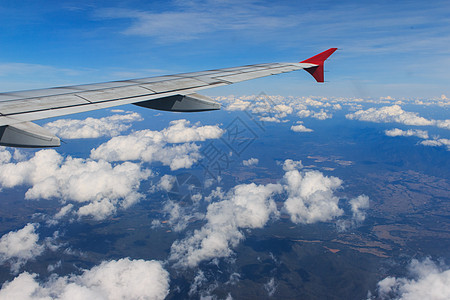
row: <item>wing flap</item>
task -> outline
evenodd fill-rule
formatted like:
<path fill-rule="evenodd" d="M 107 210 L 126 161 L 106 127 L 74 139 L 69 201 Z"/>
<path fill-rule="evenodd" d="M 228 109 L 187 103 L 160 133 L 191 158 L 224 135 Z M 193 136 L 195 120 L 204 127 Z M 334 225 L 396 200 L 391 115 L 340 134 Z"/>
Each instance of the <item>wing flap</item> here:
<path fill-rule="evenodd" d="M 200 94 L 192 93 L 194 94 L 182 95 L 176 95 L 142 102 L 134 103 L 135 105 L 148 108 L 167 111 L 186 112 L 194 112 L 215 110 L 219 110 L 221 106 L 220 104 L 208 97 Z"/>
<path fill-rule="evenodd" d="M 46 147 L 56 147 L 60 146 L 60 139 L 55 136 L 44 128 L 36 124 L 29 122 L 18 123 L 18 124 L 3 126 L 0 127 L 0 145 L 4 146 L 23 147 L 37 148 Z"/>

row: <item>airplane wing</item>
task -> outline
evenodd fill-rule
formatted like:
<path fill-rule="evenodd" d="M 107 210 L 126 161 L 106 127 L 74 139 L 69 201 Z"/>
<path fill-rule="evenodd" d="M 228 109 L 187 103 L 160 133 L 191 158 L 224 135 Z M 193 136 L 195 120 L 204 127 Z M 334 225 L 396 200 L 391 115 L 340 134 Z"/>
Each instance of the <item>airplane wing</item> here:
<path fill-rule="evenodd" d="M 56 147 L 60 145 L 60 140 L 47 130 L 31 121 L 128 104 L 134 104 L 144 107 L 155 109 L 171 111 L 194 112 L 220 109 L 220 104 L 205 96 L 194 93 L 203 89 L 227 85 L 247 80 L 304 69 L 310 73 L 318 82 L 324 82 L 323 69 L 324 61 L 338 48 L 331 48 L 323 52 L 299 63 L 271 63 L 250 65 L 238 67 L 172 75 L 102 83 L 51 88 L 47 89 L 0 93 L 0 145 L 16 147 Z"/>

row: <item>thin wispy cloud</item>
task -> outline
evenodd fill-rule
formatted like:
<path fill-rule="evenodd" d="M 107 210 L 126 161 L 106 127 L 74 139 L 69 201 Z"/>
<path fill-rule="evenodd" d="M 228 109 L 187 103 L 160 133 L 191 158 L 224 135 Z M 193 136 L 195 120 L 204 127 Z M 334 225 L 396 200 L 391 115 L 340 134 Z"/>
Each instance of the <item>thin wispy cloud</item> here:
<path fill-rule="evenodd" d="M 139 9 L 107 8 L 99 10 L 96 15 L 98 18 L 113 19 L 132 19 L 131 25 L 121 31 L 126 35 L 134 35 L 152 37 L 161 42 L 166 42 L 171 43 L 202 38 L 204 35 L 216 32 L 237 31 L 251 31 L 272 30 L 284 28 L 292 28 L 302 21 L 300 18 L 294 18 L 293 14 L 286 15 L 273 13 L 273 9 L 278 10 L 277 6 L 270 5 L 268 8 L 268 3 L 262 3 L 255 1 L 250 1 L 245 3 L 234 1 L 219 2 L 217 1 L 188 1 L 186 2 L 176 1 L 172 3 L 172 9 L 164 11 L 143 10 Z"/>

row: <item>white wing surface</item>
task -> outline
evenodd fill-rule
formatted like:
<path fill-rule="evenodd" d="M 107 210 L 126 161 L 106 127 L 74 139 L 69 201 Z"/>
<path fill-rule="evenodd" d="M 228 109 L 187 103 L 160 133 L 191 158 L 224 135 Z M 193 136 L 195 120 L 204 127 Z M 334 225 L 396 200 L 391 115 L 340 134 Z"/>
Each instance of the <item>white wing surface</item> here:
<path fill-rule="evenodd" d="M 220 104 L 205 96 L 195 93 L 199 90 L 231 84 L 247 80 L 304 69 L 313 75 L 318 82 L 323 82 L 323 63 L 337 48 L 332 48 L 300 63 L 276 63 L 260 64 L 206 71 L 112 82 L 13 92 L 0 93 L 0 145 L 22 147 L 54 147 L 60 145 L 60 140 L 45 129 L 31 122 L 31 121 L 128 104 L 132 103 L 141 106 L 161 110 L 191 112 L 220 109 Z"/>

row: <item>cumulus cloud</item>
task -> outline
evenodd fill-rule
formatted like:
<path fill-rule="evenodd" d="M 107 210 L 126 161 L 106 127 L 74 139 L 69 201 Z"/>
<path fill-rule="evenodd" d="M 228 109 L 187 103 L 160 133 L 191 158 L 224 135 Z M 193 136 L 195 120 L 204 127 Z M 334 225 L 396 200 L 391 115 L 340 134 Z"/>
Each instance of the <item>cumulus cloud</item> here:
<path fill-rule="evenodd" d="M 9 163 L 10 162 L 12 157 L 11 153 L 2 146 L 0 146 L 0 165 L 5 163 Z"/>
<path fill-rule="evenodd" d="M 420 144 L 425 146 L 440 147 L 444 146 L 445 147 L 450 151 L 450 139 L 440 138 L 438 136 L 434 136 L 433 139 L 429 139 L 429 136 L 427 131 L 410 129 L 405 131 L 397 128 L 395 128 L 390 130 L 386 130 L 385 133 L 388 136 L 396 137 L 397 136 L 415 136 L 420 138 L 424 140 L 420 142 Z"/>
<path fill-rule="evenodd" d="M 450 299 L 450 269 L 446 266 L 436 264 L 431 259 L 427 258 L 422 261 L 415 259 L 412 260 L 409 266 L 409 278 L 401 277 L 402 278 L 392 277 L 388 277 L 380 281 L 378 284 L 376 297 L 380 299 L 419 300 L 423 299 L 438 300 Z"/>
<path fill-rule="evenodd" d="M 10 263 L 11 272 L 17 273 L 22 266 L 29 260 L 31 260 L 43 253 L 46 247 L 43 243 L 38 243 L 40 235 L 35 232 L 39 225 L 30 223 L 20 230 L 10 232 L 4 235 L 0 239 L 0 264 L 4 264 L 6 262 Z"/>
<path fill-rule="evenodd" d="M 297 124 L 299 125 L 292 125 L 290 129 L 295 132 L 313 132 L 313 130 L 308 128 L 301 124 Z"/>
<path fill-rule="evenodd" d="M 171 175 L 165 174 L 160 179 L 160 180 L 157 185 L 158 188 L 167 192 L 171 190 L 172 190 L 173 187 L 176 181 L 176 177 Z"/>
<path fill-rule="evenodd" d="M 343 218 L 336 220 L 336 227 L 338 231 L 345 231 L 351 228 L 354 228 L 359 226 L 363 223 L 366 218 L 367 212 L 368 207 L 369 209 L 369 197 L 365 195 L 361 195 L 357 197 L 350 200 L 349 203 L 351 209 L 352 217 L 347 219 Z"/>
<path fill-rule="evenodd" d="M 306 105 L 311 106 L 319 107 L 321 106 L 325 106 L 326 104 L 320 101 L 310 98 L 306 98 L 304 102 L 305 102 Z"/>
<path fill-rule="evenodd" d="M 147 179 L 151 174 L 150 170 L 142 169 L 140 164 L 128 162 L 115 165 L 102 160 L 97 161 L 88 159 L 73 158 L 69 156 L 65 158 L 53 150 L 40 150 L 29 160 L 0 165 L 0 186 L 9 188 L 20 185 L 31 185 L 25 195 L 25 199 L 47 199 L 56 198 L 64 202 L 71 201 L 81 206 L 76 213 L 80 216 L 90 216 L 98 220 L 103 219 L 114 213 L 119 208 L 127 208 L 140 200 L 144 196 L 138 192 L 141 180 Z M 58 218 L 69 211 L 61 211 L 57 214 Z"/>
<path fill-rule="evenodd" d="M 357 197 L 350 200 L 349 203 L 350 203 L 353 216 L 353 220 L 358 224 L 362 223 L 365 220 L 366 216 L 366 211 L 369 207 L 369 197 L 365 195 L 361 195 Z"/>
<path fill-rule="evenodd" d="M 262 117 L 261 116 L 260 121 L 266 122 L 281 123 L 281 122 L 282 121 L 277 118 L 273 116 L 269 117 L 270 116 L 265 116 L 267 117 Z"/>
<path fill-rule="evenodd" d="M 131 127 L 131 122 L 143 120 L 137 112 L 130 112 L 126 114 L 118 114 L 106 117 L 100 118 L 99 119 L 90 117 L 83 120 L 67 119 L 61 119 L 48 123 L 43 126 L 56 135 L 64 139 L 74 139 L 97 138 L 103 136 L 115 136 L 128 129 Z"/>
<path fill-rule="evenodd" d="M 319 120 L 323 120 L 327 119 L 332 118 L 333 115 L 330 113 L 328 113 L 322 109 L 318 112 L 314 112 L 311 116 L 313 118 L 315 118 Z"/>
<path fill-rule="evenodd" d="M 436 126 L 441 128 L 450 130 L 450 119 L 445 119 L 447 120 L 436 120 Z"/>
<path fill-rule="evenodd" d="M 61 277 L 55 276 L 43 283 L 37 279 L 38 275 L 24 272 L 9 282 L 4 283 L 0 292 L 0 299 L 112 299 L 163 299 L 169 294 L 169 274 L 158 261 L 132 260 L 128 258 L 117 260 L 105 261 L 89 270 L 85 270 L 82 274 Z"/>
<path fill-rule="evenodd" d="M 385 130 L 385 134 L 388 136 L 394 137 L 401 136 L 415 136 L 424 139 L 428 139 L 429 137 L 428 132 L 423 130 L 418 130 L 410 129 L 405 131 L 397 128 L 396 128 L 389 130 Z"/>
<path fill-rule="evenodd" d="M 357 120 L 374 122 L 379 123 L 398 123 L 407 125 L 422 126 L 437 126 L 446 129 L 450 129 L 450 120 L 437 120 L 427 119 L 419 116 L 418 113 L 405 111 L 398 105 L 393 105 L 391 106 L 385 106 L 378 109 L 374 108 L 370 108 L 366 110 L 359 110 L 351 114 L 347 114 L 346 118 L 353 120 Z"/>
<path fill-rule="evenodd" d="M 322 109 L 318 112 L 306 109 L 302 109 L 298 111 L 297 114 L 300 118 L 304 118 L 309 117 L 315 118 L 319 120 L 323 120 L 327 119 L 332 118 L 333 114 L 329 113 Z"/>
<path fill-rule="evenodd" d="M 298 224 L 298 223 L 309 224 L 321 221 L 328 221 L 343 214 L 343 210 L 338 206 L 339 198 L 334 195 L 334 191 L 341 187 L 342 181 L 338 178 L 333 176 L 329 177 L 325 176 L 319 171 L 311 171 L 301 172 L 297 170 L 286 171 L 284 178 L 285 183 L 284 187 L 288 194 L 288 198 L 285 202 L 284 207 L 285 211 L 289 214 L 292 222 Z"/>
<path fill-rule="evenodd" d="M 446 139 L 442 138 L 443 139 L 438 138 L 437 139 L 431 140 L 425 140 L 421 142 L 422 145 L 427 146 L 438 146 L 436 147 L 442 146 L 446 146 L 448 151 L 450 151 L 450 139 Z"/>
<path fill-rule="evenodd" d="M 274 194 L 281 191 L 281 186 L 277 184 L 259 185 L 253 184 L 245 184 L 234 187 L 228 194 L 224 196 L 224 200 L 210 204 L 207 209 L 207 213 L 205 218 L 207 222 L 201 229 L 195 231 L 185 239 L 174 242 L 171 248 L 169 260 L 174 261 L 176 266 L 181 267 L 195 267 L 202 261 L 218 257 L 224 257 L 229 256 L 232 252 L 231 248 L 236 247 L 239 242 L 245 237 L 241 230 L 246 229 L 262 228 L 269 220 L 271 216 L 279 214 L 275 203 L 271 197 Z"/>
<path fill-rule="evenodd" d="M 256 158 L 251 158 L 247 160 L 245 160 L 242 162 L 244 166 L 250 166 L 257 165 L 259 162 L 260 161 Z"/>
<path fill-rule="evenodd" d="M 283 164 L 283 170 L 287 172 L 287 171 L 291 171 L 296 169 L 300 169 L 303 168 L 302 161 L 295 161 L 291 159 L 286 159 Z"/>
<path fill-rule="evenodd" d="M 279 104 L 274 106 L 274 110 L 280 113 L 291 114 L 293 113 L 293 109 L 292 107 L 285 104 Z"/>
<path fill-rule="evenodd" d="M 170 166 L 171 170 L 176 170 L 182 168 L 189 168 L 201 158 L 199 151 L 200 147 L 193 142 L 219 138 L 223 134 L 223 130 L 217 126 L 201 126 L 197 123 L 191 125 L 189 121 L 183 119 L 171 122 L 169 127 L 159 131 L 144 130 L 135 132 L 126 136 L 119 136 L 115 137 L 91 151 L 91 158 L 96 159 L 103 159 L 110 161 L 140 160 L 146 162 L 152 162 L 156 161 L 160 162 L 164 165 Z"/>
<path fill-rule="evenodd" d="M 191 125 L 189 121 L 184 119 L 179 120 L 171 121 L 169 127 L 162 130 L 160 133 L 165 141 L 169 143 L 183 143 L 199 141 L 204 141 L 208 139 L 217 139 L 222 135 L 224 131 L 216 125 L 212 126 L 210 125 L 200 126 L 200 123 L 198 123 Z"/>
<path fill-rule="evenodd" d="M 232 111 L 243 111 L 247 109 L 251 104 L 251 102 L 250 101 L 246 101 L 239 98 L 230 97 L 228 98 L 220 97 L 215 99 L 219 101 L 221 100 L 225 100 L 231 102 L 230 104 L 225 107 L 225 110 Z"/>

